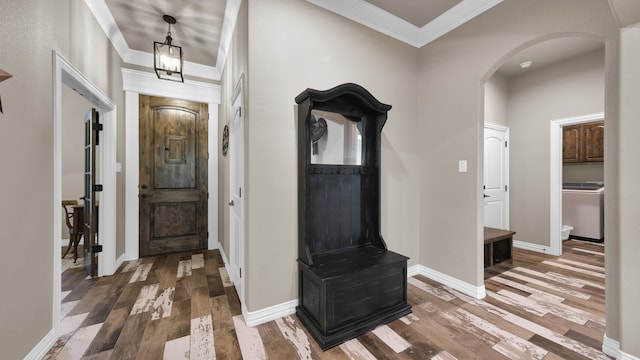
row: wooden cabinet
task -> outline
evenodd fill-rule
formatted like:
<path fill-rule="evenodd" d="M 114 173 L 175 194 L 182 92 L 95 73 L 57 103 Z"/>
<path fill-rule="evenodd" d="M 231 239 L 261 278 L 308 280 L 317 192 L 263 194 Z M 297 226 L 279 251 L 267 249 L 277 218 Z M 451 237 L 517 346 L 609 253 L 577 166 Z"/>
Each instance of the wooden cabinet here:
<path fill-rule="evenodd" d="M 295 99 L 298 104 L 298 235 L 299 299 L 296 314 L 323 350 L 334 346 L 411 312 L 411 307 L 407 302 L 407 257 L 388 250 L 380 231 L 380 155 L 381 133 L 391 106 L 378 102 L 368 91 L 356 84 L 344 84 L 325 91 L 306 89 Z"/>
<path fill-rule="evenodd" d="M 604 121 L 598 121 L 589 123 L 566 126 L 563 127 L 563 163 L 604 162 Z"/>
<path fill-rule="evenodd" d="M 600 162 L 604 161 L 604 122 L 600 121 L 600 122 L 585 124 L 583 126 L 584 150 L 584 161 L 589 162 Z"/>

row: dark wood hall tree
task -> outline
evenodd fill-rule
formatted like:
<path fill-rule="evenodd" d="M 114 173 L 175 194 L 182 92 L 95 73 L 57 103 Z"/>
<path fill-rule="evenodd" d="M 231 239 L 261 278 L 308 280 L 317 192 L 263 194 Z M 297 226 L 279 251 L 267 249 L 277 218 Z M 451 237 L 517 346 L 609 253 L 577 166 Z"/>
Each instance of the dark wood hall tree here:
<path fill-rule="evenodd" d="M 310 89 L 303 91 L 295 100 L 298 106 L 298 223 L 299 305 L 296 314 L 324 350 L 412 312 L 407 302 L 407 257 L 388 250 L 380 230 L 380 157 L 381 133 L 391 106 L 380 102 L 361 86 L 350 82 L 325 91 Z"/>

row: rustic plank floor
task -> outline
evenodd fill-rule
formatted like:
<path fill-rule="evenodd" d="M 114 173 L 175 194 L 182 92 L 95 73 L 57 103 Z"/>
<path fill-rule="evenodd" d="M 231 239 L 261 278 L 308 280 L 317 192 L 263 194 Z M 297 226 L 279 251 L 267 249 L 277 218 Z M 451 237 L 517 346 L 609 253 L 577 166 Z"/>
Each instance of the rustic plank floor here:
<path fill-rule="evenodd" d="M 410 277 L 408 295 L 414 313 L 323 352 L 294 314 L 253 328 L 246 327 L 242 317 L 239 299 L 217 250 L 146 258 L 125 263 L 113 276 L 91 279 L 77 266 L 67 266 L 62 275 L 62 336 L 44 359 L 351 359 L 609 359 L 601 350 L 604 331 L 604 247 L 600 244 L 571 240 L 563 242 L 563 257 L 556 257 L 515 249 L 513 264 L 496 266 L 485 271 L 487 298 L 476 300 L 422 276 Z"/>

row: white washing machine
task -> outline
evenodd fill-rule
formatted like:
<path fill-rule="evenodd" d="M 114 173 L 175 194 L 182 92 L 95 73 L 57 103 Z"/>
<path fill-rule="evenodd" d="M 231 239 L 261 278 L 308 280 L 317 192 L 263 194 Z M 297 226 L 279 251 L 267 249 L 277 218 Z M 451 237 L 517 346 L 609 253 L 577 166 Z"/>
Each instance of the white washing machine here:
<path fill-rule="evenodd" d="M 562 224 L 574 227 L 570 235 L 579 239 L 599 241 L 600 242 L 604 240 L 604 186 L 600 186 L 589 183 L 585 186 L 575 186 L 563 184 L 562 209 Z"/>

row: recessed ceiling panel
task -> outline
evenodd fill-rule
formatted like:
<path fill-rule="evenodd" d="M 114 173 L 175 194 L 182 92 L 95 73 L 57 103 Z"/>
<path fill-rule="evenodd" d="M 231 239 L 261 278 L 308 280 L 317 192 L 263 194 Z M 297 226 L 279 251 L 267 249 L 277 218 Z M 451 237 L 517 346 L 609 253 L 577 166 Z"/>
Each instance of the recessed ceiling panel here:
<path fill-rule="evenodd" d="M 463 0 L 395 0 L 391 1 L 387 0 L 368 0 L 366 1 L 420 28 L 442 14 L 462 1 Z"/>
<path fill-rule="evenodd" d="M 171 26 L 171 35 L 173 39 L 173 44 L 182 47 L 185 61 L 192 62 L 215 67 L 225 9 L 227 0 L 184 0 L 180 1 L 160 0 L 106 0 L 107 5 L 130 49 L 151 53 L 153 53 L 153 41 L 164 42 L 167 34 L 168 25 L 161 17 L 166 14 L 176 18 L 177 23 Z"/>

